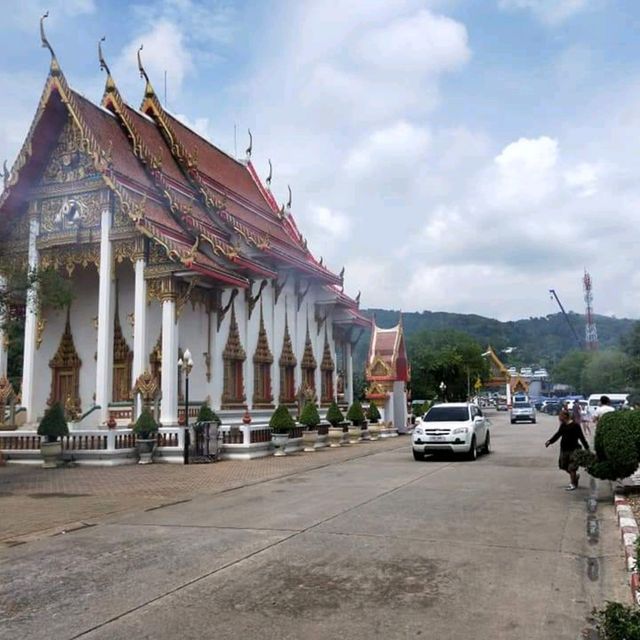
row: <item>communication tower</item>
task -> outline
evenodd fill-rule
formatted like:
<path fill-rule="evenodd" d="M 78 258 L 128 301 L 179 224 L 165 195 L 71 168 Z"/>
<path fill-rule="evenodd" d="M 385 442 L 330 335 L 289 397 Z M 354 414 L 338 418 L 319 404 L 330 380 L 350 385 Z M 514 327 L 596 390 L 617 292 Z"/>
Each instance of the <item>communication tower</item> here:
<path fill-rule="evenodd" d="M 597 331 L 593 311 L 593 301 L 592 282 L 591 277 L 587 270 L 585 269 L 583 280 L 584 299 L 586 307 L 585 343 L 587 350 L 598 350 L 598 342 Z"/>

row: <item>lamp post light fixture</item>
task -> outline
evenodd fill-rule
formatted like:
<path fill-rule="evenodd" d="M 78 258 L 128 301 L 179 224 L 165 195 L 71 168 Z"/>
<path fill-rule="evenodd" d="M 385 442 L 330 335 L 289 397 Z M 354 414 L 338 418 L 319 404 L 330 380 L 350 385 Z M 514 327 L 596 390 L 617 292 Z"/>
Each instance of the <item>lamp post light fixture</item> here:
<path fill-rule="evenodd" d="M 178 366 L 185 374 L 185 428 L 188 428 L 189 424 L 189 376 L 194 364 L 192 358 L 190 350 L 187 348 L 184 353 L 182 358 L 178 359 Z"/>
<path fill-rule="evenodd" d="M 439 387 L 442 397 L 443 401 L 446 401 L 446 390 L 447 386 L 444 381 L 441 381 Z"/>

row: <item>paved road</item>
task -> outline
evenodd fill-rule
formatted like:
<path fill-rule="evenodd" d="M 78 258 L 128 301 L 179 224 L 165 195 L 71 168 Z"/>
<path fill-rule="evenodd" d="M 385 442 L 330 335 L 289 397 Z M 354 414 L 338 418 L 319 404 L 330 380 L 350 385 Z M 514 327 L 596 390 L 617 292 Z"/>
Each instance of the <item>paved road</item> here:
<path fill-rule="evenodd" d="M 134 638 L 299 639 L 431 638 L 444 639 L 577 639 L 591 607 L 609 599 L 628 600 L 622 556 L 610 503 L 599 503 L 600 541 L 588 542 L 586 535 L 588 489 L 565 493 L 566 476 L 555 467 L 557 450 L 545 450 L 542 443 L 554 431 L 555 419 L 543 417 L 538 425 L 508 425 L 504 415 L 495 415 L 492 436 L 495 452 L 474 462 L 441 461 L 413 462 L 406 437 L 376 454 L 342 462 L 214 495 L 201 495 L 181 504 L 104 518 L 96 526 L 6 549 L 0 564 L 0 627 L 7 638 L 76 638 L 117 640 Z"/>

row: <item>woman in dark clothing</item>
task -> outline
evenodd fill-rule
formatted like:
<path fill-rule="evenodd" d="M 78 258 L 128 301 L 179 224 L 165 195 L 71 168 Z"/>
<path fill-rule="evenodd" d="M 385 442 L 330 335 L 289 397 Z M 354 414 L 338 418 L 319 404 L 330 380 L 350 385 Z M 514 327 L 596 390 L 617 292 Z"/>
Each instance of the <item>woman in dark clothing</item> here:
<path fill-rule="evenodd" d="M 557 432 L 545 443 L 545 447 L 548 447 L 560 438 L 560 445 L 559 468 L 567 472 L 570 477 L 570 483 L 566 490 L 571 492 L 577 488 L 579 480 L 578 467 L 574 459 L 574 452 L 580 448 L 581 441 L 585 449 L 589 450 L 589 445 L 584 435 L 580 424 L 575 422 L 571 418 L 571 414 L 566 410 L 562 410 L 559 415 L 560 421 L 560 426 Z"/>

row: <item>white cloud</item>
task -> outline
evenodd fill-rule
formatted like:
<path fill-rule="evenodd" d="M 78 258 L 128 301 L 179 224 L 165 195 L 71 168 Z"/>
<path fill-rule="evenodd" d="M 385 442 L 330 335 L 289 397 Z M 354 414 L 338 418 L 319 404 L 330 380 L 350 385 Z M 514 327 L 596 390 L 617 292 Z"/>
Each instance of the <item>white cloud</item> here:
<path fill-rule="evenodd" d="M 322 231 L 327 233 L 334 238 L 347 239 L 351 228 L 351 222 L 347 216 L 342 213 L 323 206 L 313 205 L 310 208 L 314 225 Z"/>
<path fill-rule="evenodd" d="M 184 36 L 180 28 L 175 24 L 167 20 L 163 19 L 154 24 L 150 29 L 138 35 L 128 44 L 124 47 L 114 66 L 115 79 L 124 78 L 124 82 L 131 82 L 132 78 L 137 76 L 137 50 L 143 44 L 142 58 L 144 67 L 152 82 L 159 86 L 162 82 L 166 70 L 173 92 L 179 92 L 186 75 L 193 69 L 193 61 L 191 52 L 186 46 Z M 136 86 L 141 86 L 139 80 Z M 161 88 L 156 86 L 157 91 Z"/>
<path fill-rule="evenodd" d="M 427 10 L 422 10 L 410 16 L 402 16 L 387 24 L 364 33 L 355 47 L 355 52 L 358 58 L 374 69 L 395 73 L 436 74 L 446 71 L 457 69 L 468 61 L 470 57 L 466 28 L 460 23 L 447 17 L 434 14 Z"/>
<path fill-rule="evenodd" d="M 499 0 L 498 5 L 501 9 L 512 10 L 516 10 L 523 9 L 531 11 L 539 20 L 551 26 L 555 26 L 563 22 L 584 10 L 593 4 L 593 0 Z"/>
<path fill-rule="evenodd" d="M 592 196 L 597 193 L 599 177 L 601 172 L 601 167 L 594 164 L 583 162 L 574 167 L 570 168 L 565 172 L 564 177 L 566 183 L 569 188 L 574 190 L 579 197 L 587 197 Z"/>

